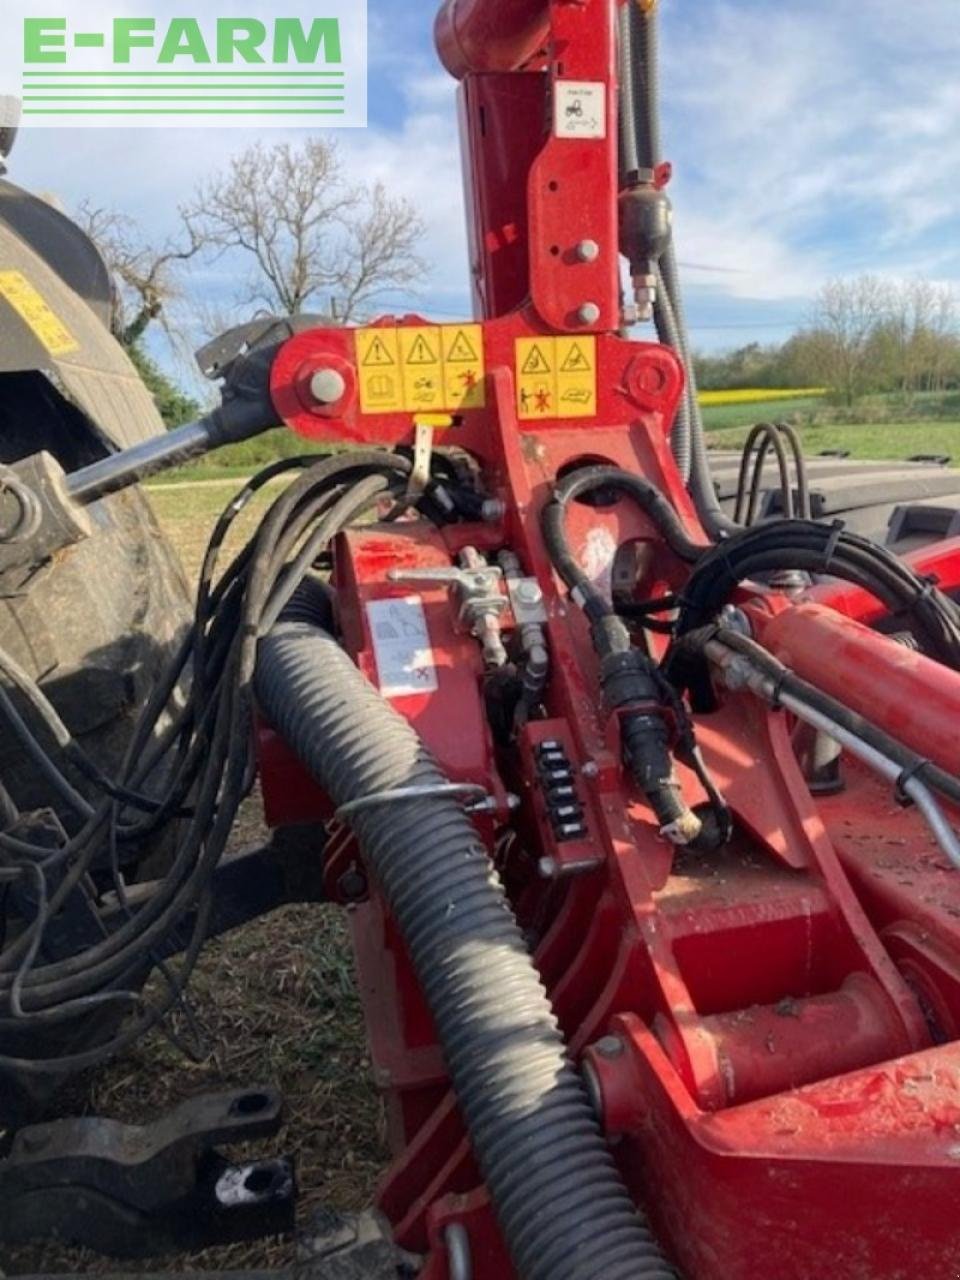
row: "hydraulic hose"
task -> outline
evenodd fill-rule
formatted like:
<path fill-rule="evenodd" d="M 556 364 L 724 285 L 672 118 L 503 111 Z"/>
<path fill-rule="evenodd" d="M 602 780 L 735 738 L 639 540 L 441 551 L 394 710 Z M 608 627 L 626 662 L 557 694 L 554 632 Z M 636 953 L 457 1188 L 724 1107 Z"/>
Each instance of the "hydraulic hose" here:
<path fill-rule="evenodd" d="M 327 632 L 313 622 L 282 620 L 260 644 L 256 686 L 260 709 L 339 808 L 351 804 L 350 821 L 369 866 L 394 914 L 430 1009 L 470 1137 L 518 1275 L 525 1280 L 666 1280 L 674 1274 L 628 1196 L 600 1135 L 583 1084 L 569 1062 L 549 1003 L 486 851 L 467 815 L 449 795 L 433 794 L 449 784 L 409 723 L 381 697 Z M 407 798 L 380 803 L 362 803 L 403 788 Z M 297 598 L 297 617 L 302 620 L 307 609 L 303 596 Z M 423 791 L 422 798 L 409 798 L 411 786 Z"/>
<path fill-rule="evenodd" d="M 723 512 L 712 478 L 680 285 L 675 245 L 671 242 L 660 257 L 658 298 L 654 313 L 659 339 L 678 353 L 686 371 L 686 387 L 673 432 L 671 442 L 678 468 L 690 491 L 705 528 L 713 540 L 732 534 L 738 527 Z M 660 98 L 658 5 L 643 5 L 629 0 L 620 26 L 623 105 L 623 115 L 631 117 L 623 130 L 624 163 L 631 164 L 627 151 L 631 145 L 635 148 L 636 162 L 633 167 L 654 170 L 663 162 Z"/>
<path fill-rule="evenodd" d="M 629 182 L 629 176 L 643 170 L 655 171 L 661 152 L 659 117 L 648 105 L 658 99 L 657 74 L 656 29 L 652 19 L 645 15 L 638 4 L 631 0 L 621 7 L 618 22 L 619 52 L 619 75 L 621 98 L 620 121 L 620 146 L 622 179 Z M 685 366 L 689 368 L 689 356 L 681 329 L 677 324 L 662 272 L 658 267 L 657 301 L 654 307 L 654 319 L 660 341 L 677 352 Z M 679 407 L 671 438 L 672 450 L 684 484 L 690 482 L 692 463 L 692 428 L 690 390 L 686 388 Z"/>
<path fill-rule="evenodd" d="M 881 601 L 894 613 L 904 610 L 915 635 L 929 655 L 955 669 L 960 669 L 960 612 L 952 600 L 915 573 L 888 550 L 844 529 L 841 523 L 832 527 L 810 521 L 792 520 L 756 526 L 739 534 L 700 558 L 685 587 L 676 632 L 678 639 L 715 619 L 736 585 L 767 573 L 788 569 L 833 576 L 859 585 Z"/>

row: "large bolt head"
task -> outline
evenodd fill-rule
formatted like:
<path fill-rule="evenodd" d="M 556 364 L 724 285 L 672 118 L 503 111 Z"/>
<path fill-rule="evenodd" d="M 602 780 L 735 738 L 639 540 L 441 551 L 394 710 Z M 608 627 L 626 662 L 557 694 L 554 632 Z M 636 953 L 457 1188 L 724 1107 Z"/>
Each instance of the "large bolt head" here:
<path fill-rule="evenodd" d="M 333 405 L 340 401 L 346 393 L 347 387 L 346 381 L 342 374 L 332 368 L 320 368 L 311 376 L 310 389 L 313 398 L 322 405 Z"/>
<path fill-rule="evenodd" d="M 578 320 L 585 325 L 593 325 L 599 320 L 601 313 L 600 308 L 595 302 L 585 302 L 579 306 L 577 314 Z"/>

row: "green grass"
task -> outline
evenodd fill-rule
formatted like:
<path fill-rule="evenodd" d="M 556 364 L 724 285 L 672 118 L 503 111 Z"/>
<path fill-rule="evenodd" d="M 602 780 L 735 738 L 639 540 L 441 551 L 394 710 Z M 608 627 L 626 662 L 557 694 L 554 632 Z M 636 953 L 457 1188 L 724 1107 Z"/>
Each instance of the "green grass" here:
<path fill-rule="evenodd" d="M 708 406 L 702 410 L 705 427 L 709 431 L 738 427 L 748 427 L 760 422 L 791 420 L 798 415 L 812 414 L 822 407 L 822 398 L 799 398 L 799 399 L 766 401 L 752 403 Z"/>
<path fill-rule="evenodd" d="M 854 459 L 890 459 L 903 460 L 918 454 L 948 455 L 960 466 L 960 421 L 952 423 L 935 419 L 874 424 L 821 424 L 800 426 L 801 439 L 807 456 L 815 456 L 825 450 L 846 449 Z M 710 431 L 709 444 L 711 448 L 734 449 L 743 446 L 749 431 L 748 425 Z"/>
<path fill-rule="evenodd" d="M 250 476 L 277 459 L 328 451 L 328 447 L 304 439 L 285 427 L 281 427 L 242 443 L 226 446 L 195 463 L 164 473 L 157 483 L 188 483 L 198 480 L 240 478 Z"/>

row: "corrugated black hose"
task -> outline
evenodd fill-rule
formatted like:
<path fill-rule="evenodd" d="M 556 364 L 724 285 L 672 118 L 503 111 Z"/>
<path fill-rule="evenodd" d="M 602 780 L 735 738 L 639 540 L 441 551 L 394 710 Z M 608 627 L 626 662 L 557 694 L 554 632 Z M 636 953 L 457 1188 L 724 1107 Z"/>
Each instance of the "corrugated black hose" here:
<path fill-rule="evenodd" d="M 433 1018 L 473 1147 L 518 1274 L 525 1280 L 667 1280 L 675 1275 L 628 1195 L 598 1129 L 583 1083 L 569 1061 L 546 995 L 484 845 L 464 810 L 448 793 L 365 805 L 355 802 L 412 786 L 433 793 L 449 784 L 410 724 L 373 688 L 323 627 L 323 615 L 310 619 L 309 599 L 299 594 L 291 620 L 282 619 L 260 644 L 255 690 L 263 713 L 338 807 L 354 802 L 349 821 L 402 933 Z"/>

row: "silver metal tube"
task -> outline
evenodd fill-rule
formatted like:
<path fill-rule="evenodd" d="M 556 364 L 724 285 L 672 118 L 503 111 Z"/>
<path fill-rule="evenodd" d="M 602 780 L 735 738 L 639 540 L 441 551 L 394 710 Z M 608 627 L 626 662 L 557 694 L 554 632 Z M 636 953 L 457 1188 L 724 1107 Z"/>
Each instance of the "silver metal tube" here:
<path fill-rule="evenodd" d="M 899 785 L 903 772 L 902 766 L 831 718 L 782 688 L 778 689 L 775 681 L 753 664 L 748 656 L 727 648 L 719 639 L 707 643 L 706 653 L 729 678 L 730 688 L 745 687 L 768 703 L 775 703 L 790 711 L 805 723 L 827 734 L 868 767 L 895 785 Z M 918 777 L 914 776 L 903 785 L 903 791 L 916 805 L 941 849 L 955 868 L 960 870 L 960 839 L 950 824 L 934 794 Z"/>
<path fill-rule="evenodd" d="M 83 505 L 136 483 L 155 473 L 186 462 L 207 452 L 217 444 L 210 419 L 202 419 L 173 430 L 98 461 L 67 476 L 66 487 L 73 500 Z"/>

